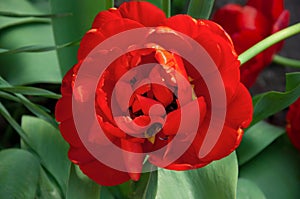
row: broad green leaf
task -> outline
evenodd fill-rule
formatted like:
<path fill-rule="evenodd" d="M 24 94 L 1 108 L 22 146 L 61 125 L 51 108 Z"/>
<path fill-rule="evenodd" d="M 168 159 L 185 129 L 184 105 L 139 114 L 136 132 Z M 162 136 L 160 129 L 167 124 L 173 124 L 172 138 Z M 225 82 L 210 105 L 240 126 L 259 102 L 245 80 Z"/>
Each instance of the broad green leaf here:
<path fill-rule="evenodd" d="M 272 143 L 272 142 L 285 133 L 285 129 L 266 123 L 268 122 L 261 121 L 247 130 L 244 135 L 242 141 L 240 145 L 237 149 L 237 153 L 239 165 L 241 165 L 248 161 L 254 157 L 258 154 L 264 149 Z"/>
<path fill-rule="evenodd" d="M 100 199 L 116 199 L 112 193 L 109 189 L 109 187 L 102 186 L 100 190 Z"/>
<path fill-rule="evenodd" d="M 120 197 L 132 199 L 139 199 L 143 198 L 150 199 L 154 199 L 156 195 L 157 185 L 157 171 L 153 171 L 153 172 L 142 173 L 140 178 L 139 181 L 135 182 L 131 180 L 124 183 L 116 187 L 118 187 L 120 191 L 120 196 L 116 195 L 118 197 Z M 117 191 L 111 190 L 112 191 L 116 192 Z"/>
<path fill-rule="evenodd" d="M 63 139 L 59 131 L 48 123 L 41 119 L 29 116 L 22 116 L 22 127 L 26 133 L 29 141 L 28 142 L 29 147 L 33 149 L 39 156 L 41 160 L 41 163 L 46 169 L 52 175 L 59 185 L 61 189 L 64 193 L 66 192 L 70 170 L 70 166 L 71 164 L 67 157 L 68 145 Z"/>
<path fill-rule="evenodd" d="M 237 180 L 238 172 L 237 158 L 236 158 L 235 152 L 229 156 L 225 158 L 218 161 L 215 161 L 205 167 L 196 170 L 182 171 L 181 172 L 161 169 L 158 170 L 157 199 L 175 198 L 204 199 L 212 198 L 221 199 L 235 199 L 236 197 Z"/>
<path fill-rule="evenodd" d="M 193 18 L 200 19 L 207 19 L 209 18 L 214 4 L 214 0 L 190 0 L 189 7 L 188 5 L 188 10 L 187 14 L 193 17 Z"/>
<path fill-rule="evenodd" d="M 8 54 L 4 55 L 0 55 L 1 68 L 0 75 L 10 82 L 10 83 L 15 85 L 37 83 L 57 83 L 61 82 L 61 76 L 57 58 L 55 51 L 50 52 L 28 53 Z M 54 46 L 54 42 L 50 25 L 48 24 L 34 23 L 36 24 L 29 24 L 21 25 L 6 29 L 0 32 L 0 43 L 2 44 L 2 48 L 9 49 L 15 49 L 23 46 L 40 45 L 50 46 Z"/>
<path fill-rule="evenodd" d="M 266 199 L 265 195 L 264 194 L 256 184 L 249 180 L 241 178 L 238 179 L 237 192 L 237 199 Z"/>
<path fill-rule="evenodd" d="M 107 9 L 106 3 L 111 3 L 111 1 L 103 0 L 63 0 L 50 0 L 51 9 L 53 14 L 66 13 L 70 13 L 70 15 L 65 17 L 52 18 L 52 22 L 55 41 L 56 45 L 60 45 L 71 42 L 79 40 L 91 27 L 92 22 L 97 13 L 103 10 Z M 77 54 L 78 46 L 73 46 L 62 49 L 57 50 L 58 57 L 61 70 L 61 75 L 64 75 L 77 61 Z"/>
<path fill-rule="evenodd" d="M 35 198 L 38 182 L 39 177 L 40 165 L 36 157 L 35 157 L 30 153 L 24 150 L 16 149 L 9 149 L 0 151 L 0 177 L 0 198 L 7 199 L 22 198 L 27 199 L 31 198 Z"/>
<path fill-rule="evenodd" d="M 0 49 L 0 55 L 7 54 L 13 54 L 17 53 L 32 52 L 30 53 L 37 52 L 44 52 L 56 50 L 62 48 L 64 48 L 69 46 L 73 46 L 77 45 L 78 42 L 72 42 L 58 46 L 44 46 L 38 45 L 28 46 L 24 46 L 19 48 L 13 49 Z"/>
<path fill-rule="evenodd" d="M 1 90 L 12 93 L 19 93 L 24 95 L 39 96 L 50 98 L 57 99 L 61 98 L 61 95 L 55 93 L 44 89 L 33 87 L 19 86 L 15 86 L 11 87 L 3 85 L 0 84 L 0 90 Z"/>
<path fill-rule="evenodd" d="M 68 186 L 66 194 L 66 199 L 80 199 L 84 198 L 93 199 L 99 199 L 100 195 L 100 186 L 98 185 L 83 174 L 79 169 L 75 169 L 75 165 L 72 165 L 71 168 L 70 176 L 68 184 Z"/>
<path fill-rule="evenodd" d="M 253 159 L 245 164 L 240 168 L 240 177 L 245 179 L 249 179 L 259 187 L 267 198 L 274 199 L 298 199 L 300 195 L 300 168 L 300 154 L 290 143 L 286 135 L 278 139 L 261 153 Z"/>
<path fill-rule="evenodd" d="M 0 0 L 0 30 L 9 27 L 22 24 L 29 23 L 37 23 L 48 22 L 49 24 L 49 20 L 42 19 L 38 19 L 33 17 L 19 18 L 14 17 L 10 17 L 6 15 L 3 15 L 3 13 L 20 13 L 36 15 L 42 14 L 42 12 L 37 9 L 31 4 L 28 1 L 24 0 L 9 0 L 11 1 L 4 0 Z"/>
<path fill-rule="evenodd" d="M 56 53 L 54 52 L 32 53 L 25 53 L 0 55 L 0 60 L 1 66 L 0 75 L 7 79 L 10 83 L 15 84 L 46 83 L 57 83 L 61 82 L 61 74 Z M 12 19 L 11 17 L 7 20 L 8 17 L 4 17 L 0 16 L 0 28 L 2 27 L 0 38 L 1 48 L 7 50 L 19 48 L 25 46 L 39 45 L 44 46 L 55 46 L 50 20 L 46 24 L 44 19 L 36 19 L 28 17 L 29 18 L 16 18 Z M 42 11 L 36 8 L 28 0 L 12 0 L 8 1 L 4 0 L 0 0 L 0 11 L 7 12 L 14 12 L 26 14 L 44 14 Z"/>
<path fill-rule="evenodd" d="M 60 194 L 59 190 L 53 181 L 41 167 L 40 172 L 39 180 L 37 190 L 35 198 L 38 199 L 62 199 L 62 197 Z"/>
<path fill-rule="evenodd" d="M 253 98 L 254 112 L 253 120 L 251 124 L 252 125 L 282 110 L 287 107 L 295 101 L 300 95 L 300 72 L 296 72 L 294 73 L 290 73 L 286 74 L 286 91 L 284 92 L 278 92 L 272 91 L 268 92 L 258 95 Z"/>
<path fill-rule="evenodd" d="M 157 171 L 152 171 L 149 175 L 148 181 L 144 191 L 143 198 L 144 199 L 155 199 L 157 192 L 157 186 L 158 178 L 157 178 L 158 176 Z"/>

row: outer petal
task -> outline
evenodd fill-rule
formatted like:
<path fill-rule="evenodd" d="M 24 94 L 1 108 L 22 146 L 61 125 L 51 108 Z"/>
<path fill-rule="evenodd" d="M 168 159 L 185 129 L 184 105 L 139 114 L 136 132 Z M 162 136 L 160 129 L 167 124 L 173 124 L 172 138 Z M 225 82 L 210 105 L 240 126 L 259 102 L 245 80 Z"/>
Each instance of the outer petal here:
<path fill-rule="evenodd" d="M 119 7 L 120 14 L 121 12 L 122 17 L 130 19 L 136 21 L 145 26 L 150 27 L 154 27 L 160 25 L 165 18 L 166 18 L 164 12 L 152 4 L 147 2 L 143 2 L 136 1 L 132 2 L 124 3 Z M 151 17 L 150 15 L 151 12 Z"/>
<path fill-rule="evenodd" d="M 235 33 L 240 31 L 241 27 L 239 25 L 239 21 L 242 14 L 242 12 L 243 8 L 239 5 L 235 4 L 228 4 L 218 10 L 216 12 L 213 16 L 213 21 L 217 22 L 218 23 L 231 35 Z"/>
<path fill-rule="evenodd" d="M 96 182 L 104 186 L 114 186 L 125 182 L 131 179 L 128 173 L 116 170 L 110 167 L 105 165 L 98 161 L 94 161 L 92 162 L 88 162 L 90 163 L 80 165 L 80 169 L 88 176 Z"/>
<path fill-rule="evenodd" d="M 232 98 L 230 102 L 228 103 L 226 117 L 226 124 L 224 125 L 227 125 L 235 129 L 243 128 L 247 128 L 252 120 L 253 109 L 251 97 L 247 89 L 244 85 L 240 83 L 238 89 L 237 89 L 235 94 Z"/>
<path fill-rule="evenodd" d="M 248 0 L 247 5 L 255 8 L 262 13 L 270 20 L 272 20 L 272 24 L 278 18 L 284 9 L 284 1 L 282 0 L 262 0 L 264 1 L 258 0 Z"/>
<path fill-rule="evenodd" d="M 93 25 L 92 23 L 92 28 L 97 28 L 95 29 L 102 27 L 102 25 L 103 25 L 110 22 L 111 21 L 122 18 L 121 17 L 121 15 L 118 9 L 114 8 L 112 8 L 107 11 L 102 11 L 99 13 L 97 15 L 94 20 Z"/>
<path fill-rule="evenodd" d="M 286 125 L 287 134 L 294 146 L 300 151 L 300 123 L 299 125 L 300 117 L 300 97 L 296 102 L 291 105 L 286 117 L 287 121 L 287 127 Z"/>

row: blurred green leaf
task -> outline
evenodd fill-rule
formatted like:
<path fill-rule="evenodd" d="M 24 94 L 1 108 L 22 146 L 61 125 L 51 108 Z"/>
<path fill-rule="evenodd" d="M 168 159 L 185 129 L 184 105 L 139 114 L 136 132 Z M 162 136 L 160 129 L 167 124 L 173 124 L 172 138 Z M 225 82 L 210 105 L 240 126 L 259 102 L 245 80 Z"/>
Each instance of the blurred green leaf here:
<path fill-rule="evenodd" d="M 149 2 L 153 4 L 159 8 L 162 9 L 164 8 L 162 7 L 163 5 L 162 1 L 164 0 L 146 0 Z"/>
<path fill-rule="evenodd" d="M 228 199 L 235 199 L 236 197 L 237 180 L 238 172 L 237 157 L 236 159 L 235 151 L 232 154 L 225 158 L 214 162 L 202 168 L 196 170 L 182 171 L 178 172 L 169 170 L 159 169 L 158 171 L 157 198 L 161 199 L 170 198 L 209 199 L 207 198 Z"/>
<path fill-rule="evenodd" d="M 69 176 L 70 170 L 70 166 L 71 164 L 67 157 L 68 145 L 63 139 L 59 131 L 48 123 L 41 119 L 29 116 L 22 116 L 22 127 L 26 133 L 29 140 L 27 144 L 38 154 L 41 160 L 41 163 L 52 175 L 58 183 L 63 193 L 66 193 Z"/>
<path fill-rule="evenodd" d="M 209 19 L 214 3 L 214 0 L 190 0 L 189 7 L 188 5 L 188 10 L 187 14 L 193 17 L 193 18 L 200 19 Z"/>
<path fill-rule="evenodd" d="M 251 125 L 253 125 L 258 122 L 282 110 L 287 107 L 295 101 L 300 95 L 300 72 L 296 72 L 294 73 L 290 73 L 286 74 L 286 91 L 284 92 L 280 92 L 272 91 L 257 95 L 253 97 L 254 113 L 253 119 Z"/>
<path fill-rule="evenodd" d="M 247 179 L 240 178 L 238 179 L 237 192 L 237 199 L 266 199 L 265 195 L 264 194 L 256 184 L 255 184 L 251 181 Z"/>
<path fill-rule="evenodd" d="M 14 86 L 10 87 L 8 86 L 4 86 L 0 84 L 0 90 L 1 90 L 12 93 L 19 93 L 24 95 L 39 96 L 50 98 L 57 99 L 61 98 L 61 95 L 55 93 L 44 89 L 34 87 L 18 86 Z"/>
<path fill-rule="evenodd" d="M 34 198 L 36 193 L 40 169 L 40 165 L 37 159 L 30 153 L 24 150 L 16 149 L 9 149 L 0 151 L 0 186 L 0 198 L 6 199 L 23 198 L 25 199 Z"/>
<path fill-rule="evenodd" d="M 171 13 L 171 0 L 162 0 L 162 8 L 166 15 L 166 17 L 170 17 Z"/>
<path fill-rule="evenodd" d="M 68 184 L 68 186 L 66 194 L 66 199 L 81 199 L 85 198 L 90 199 L 99 199 L 100 195 L 100 186 L 95 183 L 82 173 L 79 169 L 75 169 L 75 165 L 72 165 L 71 168 L 70 176 Z"/>
<path fill-rule="evenodd" d="M 291 144 L 286 136 L 283 136 L 278 139 L 261 153 L 253 159 L 245 164 L 240 168 L 240 177 L 245 179 L 249 179 L 259 187 L 268 199 L 284 199 L 282 198 L 291 199 L 298 199 L 300 195 L 300 154 Z"/>
<path fill-rule="evenodd" d="M 268 122 L 261 121 L 247 130 L 244 135 L 241 143 L 237 150 L 238 162 L 240 166 L 254 157 L 258 154 L 264 149 L 268 146 L 279 137 L 285 133 L 285 129 L 266 123 Z"/>
<path fill-rule="evenodd" d="M 70 16 L 56 18 L 52 18 L 52 22 L 55 41 L 56 45 L 61 45 L 69 42 L 78 41 L 91 27 L 92 22 L 97 13 L 103 10 L 107 9 L 107 3 L 111 4 L 111 1 L 103 0 L 63 0 L 65 1 L 57 0 L 50 0 L 51 9 L 53 14 L 62 13 L 71 13 Z M 78 46 L 74 46 L 56 50 L 57 51 L 62 76 L 77 62 L 77 54 Z"/>

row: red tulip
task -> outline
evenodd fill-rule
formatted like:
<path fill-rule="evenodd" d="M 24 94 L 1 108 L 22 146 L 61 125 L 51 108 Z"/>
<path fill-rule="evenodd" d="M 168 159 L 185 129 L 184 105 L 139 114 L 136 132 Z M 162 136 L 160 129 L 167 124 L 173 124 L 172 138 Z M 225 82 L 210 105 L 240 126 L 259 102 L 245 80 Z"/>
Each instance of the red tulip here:
<path fill-rule="evenodd" d="M 289 12 L 284 9 L 284 0 L 248 0 L 247 4 L 243 7 L 236 4 L 228 4 L 216 11 L 212 20 L 218 23 L 228 32 L 232 39 L 237 53 L 240 54 L 255 44 L 272 34 L 288 26 L 289 22 Z M 271 63 L 274 54 L 278 52 L 282 48 L 283 42 L 281 42 L 271 47 L 259 54 L 241 67 L 241 80 L 247 87 L 251 87 L 255 82 L 260 72 Z"/>
<path fill-rule="evenodd" d="M 286 125 L 287 134 L 291 141 L 294 146 L 300 151 L 300 97 L 298 100 L 291 105 L 287 114 L 287 127 Z"/>
<path fill-rule="evenodd" d="M 239 63 L 230 38 L 219 25 L 207 20 L 196 20 L 186 15 L 180 15 L 167 18 L 161 10 L 148 2 L 133 2 L 123 3 L 119 8 L 101 12 L 96 17 L 91 29 L 82 39 L 78 53 L 78 62 L 64 77 L 61 89 L 62 97 L 58 102 L 56 108 L 56 118 L 60 123 L 60 130 L 65 140 L 70 144 L 69 157 L 71 161 L 79 165 L 84 173 L 101 185 L 114 185 L 122 183 L 130 179 L 139 180 L 145 153 L 163 149 L 163 154 L 149 155 L 149 162 L 160 167 L 162 161 L 171 157 L 176 147 L 172 143 L 180 126 L 184 129 L 179 137 L 180 143 L 185 143 L 193 132 L 193 127 L 198 126 L 195 137 L 186 151 L 183 151 L 181 156 L 163 167 L 168 169 L 179 170 L 196 169 L 228 155 L 238 146 L 241 140 L 244 128 L 248 126 L 252 118 L 252 100 L 247 90 L 239 80 Z M 203 157 L 198 154 L 210 123 L 212 112 L 210 94 L 203 78 L 192 65 L 180 56 L 152 43 L 148 43 L 144 49 L 131 51 L 122 55 L 111 64 L 99 79 L 97 88 L 95 105 L 97 120 L 109 141 L 120 148 L 129 153 L 119 154 L 119 164 L 127 168 L 134 168 L 135 172 L 120 171 L 105 164 L 94 157 L 87 149 L 83 143 L 75 126 L 72 107 L 72 95 L 79 101 L 83 103 L 90 97 L 86 87 L 74 87 L 78 72 L 84 61 L 95 61 L 88 54 L 99 44 L 112 36 L 127 30 L 133 30 L 141 27 L 156 27 L 156 31 L 149 33 L 148 37 L 160 37 L 184 49 L 191 48 L 188 41 L 176 35 L 174 31 L 180 32 L 192 38 L 208 52 L 217 68 L 211 71 L 211 75 L 219 73 L 223 82 L 226 96 L 224 101 L 226 108 L 225 119 L 219 139 L 210 152 Z M 87 121 L 85 134 L 91 141 L 102 148 L 98 152 L 108 157 L 112 156 L 105 140 L 93 130 L 95 124 L 91 124 Z M 142 74 L 133 75 L 119 81 L 121 77 L 137 66 L 149 63 L 154 63 L 155 67 L 145 68 Z M 142 128 L 150 122 L 150 114 L 154 123 L 149 129 Z M 112 51 L 118 50 L 118 46 L 111 46 L 111 51 L 98 53 L 106 53 L 108 57 Z M 181 112 L 189 113 L 188 120 L 182 120 Z M 201 114 L 198 120 L 194 109 L 196 104 Z M 113 115 L 111 108 L 112 103 L 116 106 L 117 114 Z M 157 82 L 161 83 L 146 83 L 142 85 L 141 76 L 144 81 Z M 116 98 L 111 97 L 114 88 L 116 93 Z M 86 78 L 87 86 L 93 78 Z M 130 118 L 123 115 L 129 110 Z M 184 82 L 188 82 L 188 85 L 182 86 Z M 211 67 L 206 64 L 202 67 Z M 137 128 L 134 124 L 142 126 Z M 142 155 L 137 157 L 134 153 Z M 192 48 L 189 53 L 194 53 Z M 124 99 L 129 98 L 129 103 Z M 176 94 L 181 97 L 177 99 Z M 184 78 L 179 78 L 179 74 Z M 212 84 L 215 85 L 214 78 Z"/>

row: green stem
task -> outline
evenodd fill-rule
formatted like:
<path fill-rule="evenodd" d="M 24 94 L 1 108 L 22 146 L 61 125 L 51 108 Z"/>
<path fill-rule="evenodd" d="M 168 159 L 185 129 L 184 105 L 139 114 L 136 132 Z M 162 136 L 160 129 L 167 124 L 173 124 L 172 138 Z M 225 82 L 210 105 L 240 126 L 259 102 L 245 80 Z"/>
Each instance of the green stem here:
<path fill-rule="evenodd" d="M 238 56 L 241 63 L 241 65 L 245 63 L 254 57 L 261 52 L 275 44 L 281 41 L 299 33 L 300 33 L 300 23 L 296 23 L 298 24 L 293 25 L 275 33 L 256 44 Z"/>
<path fill-rule="evenodd" d="M 163 10 L 168 18 L 169 16 L 170 18 L 171 12 L 171 0 L 162 0 L 162 6 Z"/>
<path fill-rule="evenodd" d="M 289 58 L 283 57 L 279 55 L 275 55 L 273 58 L 273 61 L 274 63 L 282 65 L 296 68 L 300 68 L 300 60 L 297 60 Z"/>

